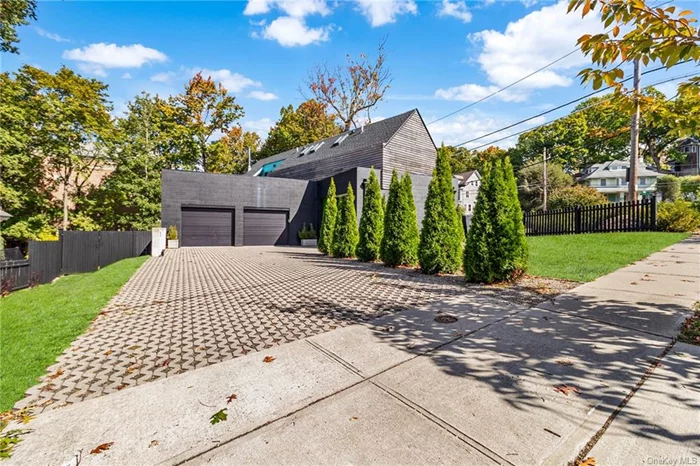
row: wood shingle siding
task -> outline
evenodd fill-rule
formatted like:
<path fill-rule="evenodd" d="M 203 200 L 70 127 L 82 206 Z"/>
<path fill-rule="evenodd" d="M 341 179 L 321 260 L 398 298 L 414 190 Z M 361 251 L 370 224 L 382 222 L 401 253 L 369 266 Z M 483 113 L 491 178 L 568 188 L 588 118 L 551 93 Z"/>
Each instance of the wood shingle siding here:
<path fill-rule="evenodd" d="M 388 189 L 391 177 L 392 170 L 396 169 L 399 174 L 406 172 L 425 175 L 431 175 L 435 167 L 437 152 L 432 139 L 419 113 L 415 111 L 404 123 L 386 144 L 384 148 L 382 182 L 382 189 Z"/>

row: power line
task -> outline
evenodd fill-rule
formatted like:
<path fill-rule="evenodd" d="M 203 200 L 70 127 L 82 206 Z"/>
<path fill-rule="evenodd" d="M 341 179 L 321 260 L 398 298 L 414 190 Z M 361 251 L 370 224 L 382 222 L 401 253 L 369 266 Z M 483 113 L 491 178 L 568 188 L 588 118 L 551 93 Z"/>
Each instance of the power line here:
<path fill-rule="evenodd" d="M 565 107 L 591 97 L 612 88 L 614 86 L 609 86 L 597 90 L 573 100 L 557 106 L 553 108 L 514 123 L 499 129 L 453 146 L 455 147 L 459 147 L 479 140 L 519 125 L 526 122 L 540 117 L 561 109 Z M 644 75 L 664 69 L 668 69 L 664 66 L 660 66 L 651 70 L 648 70 L 640 74 Z M 619 82 L 623 83 L 632 79 L 634 77 L 629 77 Z M 676 66 L 687 63 L 692 60 L 686 60 L 677 64 Z"/>
<path fill-rule="evenodd" d="M 557 59 L 549 63 L 529 74 L 481 98 L 446 115 L 425 124 L 427 126 L 450 117 L 482 102 L 526 80 L 536 74 L 544 70 L 565 59 L 579 51 L 579 47 L 575 47 L 572 51 Z M 653 8 L 658 8 L 672 2 L 674 0 L 668 0 L 664 2 L 651 7 Z M 606 34 L 612 31 L 613 28 L 609 28 L 605 33 Z"/>
<path fill-rule="evenodd" d="M 496 143 L 534 130 L 551 124 L 561 119 L 569 116 L 589 109 L 607 102 L 605 99 L 595 103 L 548 122 L 511 134 L 470 149 L 471 150 L 478 150 L 482 148 L 490 146 Z M 458 147 L 476 141 L 490 135 L 495 134 L 533 119 L 561 108 L 591 96 L 589 95 L 561 105 L 550 110 L 500 129 L 474 139 L 454 146 Z M 678 76 L 651 84 L 646 87 L 651 87 L 682 79 L 699 75 L 700 73 L 694 73 L 681 76 Z M 610 137 L 610 139 L 619 136 L 619 133 Z M 608 139 L 604 139 L 599 142 L 604 142 Z"/>

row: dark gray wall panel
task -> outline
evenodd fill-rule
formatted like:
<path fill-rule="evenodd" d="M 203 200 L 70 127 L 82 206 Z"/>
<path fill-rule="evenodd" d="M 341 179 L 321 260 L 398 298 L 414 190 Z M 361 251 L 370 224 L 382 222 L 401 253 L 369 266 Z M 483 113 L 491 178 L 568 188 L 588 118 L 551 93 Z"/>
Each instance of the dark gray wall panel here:
<path fill-rule="evenodd" d="M 383 175 L 381 179 L 383 189 L 388 189 L 392 173 L 395 168 L 400 175 L 405 172 L 421 175 L 431 176 L 436 163 L 437 152 L 434 144 L 419 114 L 415 112 L 394 135 L 390 141 L 385 145 L 383 155 Z"/>
<path fill-rule="evenodd" d="M 182 220 L 180 234 L 181 246 L 229 246 L 233 245 L 234 218 L 234 211 L 230 209 L 199 208 L 183 207 L 181 214 Z"/>
<path fill-rule="evenodd" d="M 244 208 L 257 208 L 285 210 L 289 212 L 289 240 L 292 245 L 300 245 L 297 234 L 303 223 L 319 225 L 316 207 L 316 185 L 314 181 L 240 175 L 211 174 L 211 173 L 164 170 L 162 174 L 162 211 L 161 226 L 176 225 L 181 233 L 181 207 L 206 207 L 235 209 L 234 230 L 234 245 L 243 246 L 244 216 Z"/>

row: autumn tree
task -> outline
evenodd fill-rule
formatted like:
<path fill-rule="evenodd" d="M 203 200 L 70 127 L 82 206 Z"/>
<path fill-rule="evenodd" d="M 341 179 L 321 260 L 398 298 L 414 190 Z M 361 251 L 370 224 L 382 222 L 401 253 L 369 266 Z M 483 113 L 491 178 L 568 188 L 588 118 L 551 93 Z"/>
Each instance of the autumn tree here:
<path fill-rule="evenodd" d="M 37 8 L 37 4 L 36 0 L 3 0 L 0 4 L 0 52 L 13 53 L 18 55 L 19 51 L 16 45 L 19 41 L 16 29 L 17 27 L 29 24 L 29 19 L 36 20 L 37 18 L 36 12 Z"/>
<path fill-rule="evenodd" d="M 247 172 L 248 166 L 248 157 L 250 152 L 251 162 L 255 162 L 258 158 L 258 151 L 260 147 L 260 139 L 257 133 L 245 131 L 238 125 L 231 127 L 229 132 L 213 143 L 211 148 L 206 171 L 216 173 L 242 174 Z"/>
<path fill-rule="evenodd" d="M 62 209 L 62 229 L 69 229 L 69 209 L 86 191 L 90 175 L 97 167 L 106 162 L 110 144 L 114 137 L 114 128 L 110 114 L 111 106 L 107 98 L 107 86 L 99 81 L 81 77 L 65 66 L 53 74 L 37 68 L 26 65 L 16 72 L 16 78 L 26 90 L 26 97 L 20 105 L 26 109 L 25 116 L 32 125 L 28 126 L 30 148 L 41 156 L 41 170 L 45 171 L 50 180 L 43 180 L 53 192 L 59 192 Z"/>
<path fill-rule="evenodd" d="M 690 10 L 682 11 L 674 5 L 653 7 L 640 0 L 569 0 L 569 12 L 581 10 L 581 15 L 598 14 L 608 31 L 596 34 L 585 34 L 579 38 L 578 43 L 583 53 L 591 57 L 594 67 L 584 69 L 578 74 L 584 83 L 592 83 L 594 90 L 606 85 L 615 88 L 615 97 L 630 115 L 637 101 L 643 114 L 645 106 L 654 105 L 646 97 L 627 92 L 622 85 L 626 77 L 623 66 L 638 60 L 645 66 L 654 63 L 670 68 L 682 61 L 700 62 L 700 37 L 694 25 L 697 21 Z M 673 118 L 671 111 L 661 112 L 660 117 L 668 121 L 672 131 L 679 135 L 696 134 L 700 128 L 700 121 L 687 115 L 675 115 L 681 118 Z M 690 115 L 697 115 L 700 111 L 700 77 L 693 77 L 679 86 L 679 94 L 691 102 Z"/>
<path fill-rule="evenodd" d="M 177 106 L 177 117 L 180 124 L 189 130 L 192 139 L 191 143 L 183 147 L 184 151 L 190 150 L 198 165 L 202 170 L 206 171 L 208 167 L 208 158 L 212 149 L 211 144 L 213 136 L 217 133 L 228 133 L 231 129 L 234 122 L 244 116 L 243 108 L 235 102 L 235 97 L 229 94 L 222 84 L 218 84 L 210 77 L 204 77 L 200 71 L 186 84 L 184 93 L 173 98 Z"/>
<path fill-rule="evenodd" d="M 29 71 L 26 67 L 21 69 L 12 76 L 8 73 L 0 73 L 0 87 L 2 91 L 0 102 L 0 173 L 0 206 L 13 216 L 2 224 L 2 233 L 7 237 L 25 240 L 41 238 L 42 233 L 50 235 L 57 212 L 57 206 L 52 196 L 53 180 L 45 174 L 42 153 L 36 149 L 35 142 L 36 138 L 33 120 L 36 110 L 35 105 L 30 105 L 39 89 L 38 83 L 27 78 Z"/>
<path fill-rule="evenodd" d="M 333 136 L 342 132 L 342 128 L 335 121 L 335 116 L 327 114 L 327 106 L 312 99 L 301 103 L 296 109 L 291 105 L 284 107 L 280 110 L 280 118 L 271 129 L 266 140 L 260 149 L 259 158 L 263 158 Z"/>
<path fill-rule="evenodd" d="M 345 65 L 331 68 L 327 65 L 317 66 L 310 72 L 306 82 L 308 89 L 315 100 L 328 106 L 341 123 L 345 131 L 358 126 L 364 121 L 371 122 L 371 111 L 382 100 L 392 81 L 392 77 L 386 63 L 385 40 L 379 44 L 376 60 L 371 60 L 363 53 L 356 60 L 347 54 Z"/>

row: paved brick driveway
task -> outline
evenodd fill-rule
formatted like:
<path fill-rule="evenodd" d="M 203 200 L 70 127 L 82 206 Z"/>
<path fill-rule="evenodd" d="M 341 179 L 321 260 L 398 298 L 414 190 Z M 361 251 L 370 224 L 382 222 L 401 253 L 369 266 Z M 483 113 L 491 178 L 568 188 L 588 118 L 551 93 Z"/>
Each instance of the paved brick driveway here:
<path fill-rule="evenodd" d="M 58 407 L 204 366 L 378 316 L 383 313 L 424 303 L 458 293 L 511 295 L 510 299 L 542 299 L 522 290 L 466 287 L 460 279 L 449 277 L 429 277 L 411 270 L 391 269 L 378 265 L 326 258 L 311 250 L 298 248 L 243 248 L 188 248 L 167 251 L 164 257 L 154 258 L 145 263 L 107 306 L 84 334 L 78 338 L 48 371 L 47 375 L 16 407 L 34 405 L 39 409 Z"/>

